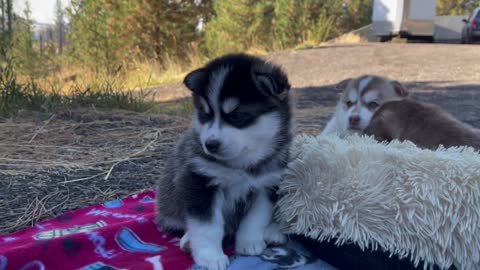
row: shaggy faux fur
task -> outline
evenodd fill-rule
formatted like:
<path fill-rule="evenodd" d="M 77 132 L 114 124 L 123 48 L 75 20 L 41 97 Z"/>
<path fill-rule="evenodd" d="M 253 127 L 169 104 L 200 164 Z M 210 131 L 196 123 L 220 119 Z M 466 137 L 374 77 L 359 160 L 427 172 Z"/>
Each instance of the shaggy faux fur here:
<path fill-rule="evenodd" d="M 428 265 L 436 264 L 444 270 L 453 264 L 460 269 L 480 269 L 480 155 L 471 148 L 452 148 L 433 151 L 420 149 L 411 143 L 394 141 L 388 145 L 378 143 L 371 138 L 354 136 L 344 139 L 333 136 L 322 136 L 316 137 L 298 136 L 292 147 L 292 160 L 289 165 L 288 172 L 280 186 L 281 198 L 278 203 L 276 216 L 283 224 L 286 233 L 299 234 L 321 241 L 336 238 L 339 245 L 351 241 L 363 249 L 380 249 L 403 257 L 409 257 L 416 266 L 422 260 Z"/>

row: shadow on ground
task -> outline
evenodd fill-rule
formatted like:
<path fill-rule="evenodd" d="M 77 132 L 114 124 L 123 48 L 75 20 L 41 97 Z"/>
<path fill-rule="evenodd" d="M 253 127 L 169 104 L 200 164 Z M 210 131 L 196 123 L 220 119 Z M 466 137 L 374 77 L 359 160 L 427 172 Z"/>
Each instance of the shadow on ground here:
<path fill-rule="evenodd" d="M 473 126 L 480 127 L 480 84 L 460 84 L 454 81 L 413 81 L 404 83 L 405 87 L 411 91 L 413 97 L 426 102 L 430 102 L 440 106 L 461 120 Z M 339 90 L 335 88 L 336 83 L 330 85 L 314 86 L 292 89 L 296 109 L 295 114 L 296 132 L 312 134 L 317 134 L 325 125 L 333 113 L 336 104 L 341 94 Z M 173 114 L 178 113 L 184 116 L 188 116 L 191 112 L 190 102 L 190 98 L 188 97 L 172 101 L 158 103 L 158 107 L 163 111 Z"/>

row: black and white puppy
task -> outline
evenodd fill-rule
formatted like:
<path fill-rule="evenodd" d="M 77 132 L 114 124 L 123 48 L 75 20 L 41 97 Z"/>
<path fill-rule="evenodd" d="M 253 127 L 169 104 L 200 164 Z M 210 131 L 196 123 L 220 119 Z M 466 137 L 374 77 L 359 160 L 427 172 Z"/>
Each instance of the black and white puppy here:
<path fill-rule="evenodd" d="M 186 76 L 184 83 L 192 92 L 194 107 L 193 124 L 178 144 L 166 167 L 165 175 L 160 179 L 158 186 L 157 213 L 157 224 L 164 230 L 184 231 L 180 246 L 189 249 L 197 265 L 217 270 L 226 269 L 229 261 L 222 248 L 222 241 L 225 235 L 236 235 L 236 253 L 248 255 L 260 255 L 269 243 L 283 243 L 286 239 L 272 219 L 272 210 L 275 199 L 276 188 L 286 167 L 291 137 L 291 115 L 290 86 L 287 76 L 279 67 L 255 57 L 242 54 L 234 54 L 217 58 L 203 67 L 192 72 Z"/>

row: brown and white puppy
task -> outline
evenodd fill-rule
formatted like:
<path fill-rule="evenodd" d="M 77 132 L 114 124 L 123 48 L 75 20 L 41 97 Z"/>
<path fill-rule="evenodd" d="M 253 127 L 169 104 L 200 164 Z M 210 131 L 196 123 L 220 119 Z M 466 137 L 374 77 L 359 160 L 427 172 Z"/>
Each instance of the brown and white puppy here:
<path fill-rule="evenodd" d="M 456 146 L 471 146 L 476 149 L 480 149 L 480 133 L 475 129 L 467 125 L 456 119 L 451 115 L 435 105 L 425 103 L 411 99 L 405 99 L 403 100 L 388 102 L 382 105 L 373 116 L 369 125 L 365 130 L 364 134 L 373 135 L 378 141 L 390 141 L 396 139 L 402 141 L 407 140 L 411 141 L 421 148 L 436 149 L 442 144 L 445 148 Z"/>
<path fill-rule="evenodd" d="M 327 124 L 321 134 L 336 134 L 343 138 L 354 133 L 362 133 L 369 123 L 372 116 L 379 106 L 386 102 L 406 98 L 409 94 L 407 90 L 398 82 L 383 77 L 372 75 L 364 75 L 357 78 L 344 80 L 337 85 L 337 89 L 344 90 L 341 98 L 337 105 L 336 110 L 333 116 Z"/>

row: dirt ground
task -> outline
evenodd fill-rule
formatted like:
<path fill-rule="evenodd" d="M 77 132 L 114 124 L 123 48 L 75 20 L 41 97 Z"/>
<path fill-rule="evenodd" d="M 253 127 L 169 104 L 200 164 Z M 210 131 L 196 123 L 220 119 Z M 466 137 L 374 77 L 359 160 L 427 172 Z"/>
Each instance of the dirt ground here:
<path fill-rule="evenodd" d="M 118 111 L 110 112 L 100 112 L 93 108 L 70 112 L 61 112 L 51 115 L 24 113 L 14 118 L 0 120 L 0 233 L 9 233 L 29 226 L 41 220 L 57 216 L 67 211 L 121 197 L 153 187 L 178 137 L 189 125 L 189 117 L 154 114 L 144 114 Z M 332 113 L 339 94 L 333 86 L 345 78 L 367 74 L 377 74 L 399 80 L 419 99 L 436 103 L 466 123 L 480 128 L 480 45 L 388 44 L 357 44 L 320 47 L 316 49 L 271 54 L 266 58 L 283 66 L 288 74 L 292 84 L 296 101 L 296 112 L 297 132 L 316 134 L 321 130 Z M 157 88 L 156 95 L 166 94 L 181 97 L 189 93 L 180 85 Z"/>

